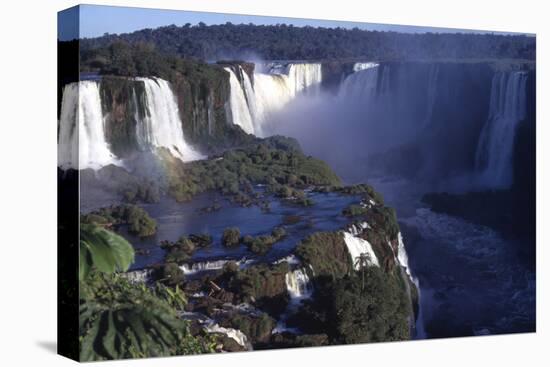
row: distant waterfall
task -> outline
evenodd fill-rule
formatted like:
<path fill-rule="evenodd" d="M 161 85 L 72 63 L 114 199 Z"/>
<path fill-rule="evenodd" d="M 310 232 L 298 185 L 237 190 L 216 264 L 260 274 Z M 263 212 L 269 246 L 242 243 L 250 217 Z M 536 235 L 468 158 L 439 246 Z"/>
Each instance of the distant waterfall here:
<path fill-rule="evenodd" d="M 233 123 L 241 127 L 245 132 L 260 136 L 264 136 L 263 126 L 269 115 L 274 112 L 279 110 L 286 104 L 301 93 L 314 93 L 319 90 L 322 79 L 321 63 L 299 63 L 297 64 L 289 64 L 285 66 L 280 64 L 272 64 L 268 66 L 267 73 L 255 72 L 253 76 L 253 84 L 247 73 L 239 66 L 224 69 L 230 73 L 230 102 L 232 119 Z"/>
<path fill-rule="evenodd" d="M 309 64 L 289 64 L 287 68 L 288 84 L 290 90 L 294 97 L 298 93 L 305 91 L 316 91 L 319 87 L 322 80 L 322 68 L 320 63 L 316 63 Z"/>
<path fill-rule="evenodd" d="M 313 290 L 308 276 L 305 269 L 301 268 L 286 273 L 285 278 L 286 287 L 289 294 L 292 300 L 297 301 L 308 298 L 311 296 Z"/>
<path fill-rule="evenodd" d="M 353 71 L 356 72 L 363 70 L 364 70 L 379 66 L 378 65 L 378 64 L 374 62 L 358 62 L 360 63 L 355 63 L 353 67 Z"/>
<path fill-rule="evenodd" d="M 523 72 L 499 72 L 494 75 L 492 82 L 489 112 L 488 120 L 485 124 L 481 133 L 476 154 L 476 167 L 481 176 L 482 183 L 494 188 L 505 188 L 511 186 L 513 179 L 513 155 L 515 135 L 519 123 L 526 117 L 526 88 L 527 74 Z"/>
<path fill-rule="evenodd" d="M 380 77 L 380 69 L 378 64 L 369 62 L 370 63 L 356 63 L 353 68 L 354 72 L 345 78 L 341 84 L 339 89 L 338 96 L 341 99 L 356 99 L 367 100 L 375 97 L 378 89 L 378 81 Z"/>
<path fill-rule="evenodd" d="M 82 81 L 64 86 L 59 127 L 58 148 L 58 165 L 62 168 L 85 169 L 89 168 L 97 169 L 110 164 L 120 164 L 110 149 L 105 137 L 103 116 L 98 82 L 92 81 Z"/>
<path fill-rule="evenodd" d="M 223 68 L 230 74 L 230 105 L 233 124 L 240 126 L 246 133 L 253 134 L 254 132 L 254 127 L 250 111 L 245 94 L 245 92 L 235 73 L 231 68 Z M 239 69 L 243 70 L 239 66 Z"/>
<path fill-rule="evenodd" d="M 148 78 L 138 78 L 137 80 L 144 82 L 145 86 L 147 104 L 146 115 L 142 121 L 137 125 L 137 139 L 139 144 L 143 149 L 160 148 L 167 148 L 173 156 L 177 157 L 183 161 L 190 161 L 200 159 L 203 157 L 187 144 L 184 137 L 176 99 L 168 82 L 159 78 L 152 79 Z"/>
<path fill-rule="evenodd" d="M 433 113 L 438 90 L 437 89 L 437 85 L 439 74 L 439 64 L 433 64 L 430 68 L 428 80 L 427 100 L 426 113 L 423 124 L 422 123 L 422 128 L 427 128 L 431 124 L 432 120 Z"/>

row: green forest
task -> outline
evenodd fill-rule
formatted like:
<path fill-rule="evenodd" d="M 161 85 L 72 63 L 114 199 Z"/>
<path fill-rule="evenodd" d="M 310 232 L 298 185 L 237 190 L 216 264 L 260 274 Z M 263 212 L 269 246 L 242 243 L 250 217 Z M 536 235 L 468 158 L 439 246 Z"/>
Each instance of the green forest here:
<path fill-rule="evenodd" d="M 284 24 L 274 25 L 234 24 L 228 22 L 222 25 L 188 24 L 180 27 L 173 25 L 152 29 L 145 29 L 130 33 L 117 35 L 107 34 L 101 37 L 81 40 L 82 51 L 110 45 L 115 41 L 123 41 L 133 44 L 144 43 L 153 45 L 161 52 L 185 57 L 206 60 L 234 59 L 245 58 L 250 59 L 254 57 L 271 60 L 317 60 L 366 58 L 380 60 L 451 59 L 494 59 L 492 58 L 534 60 L 536 53 L 536 44 L 535 37 L 516 35 L 457 33 L 426 33 L 420 34 L 361 30 L 357 28 L 349 29 L 340 28 L 300 27 Z"/>

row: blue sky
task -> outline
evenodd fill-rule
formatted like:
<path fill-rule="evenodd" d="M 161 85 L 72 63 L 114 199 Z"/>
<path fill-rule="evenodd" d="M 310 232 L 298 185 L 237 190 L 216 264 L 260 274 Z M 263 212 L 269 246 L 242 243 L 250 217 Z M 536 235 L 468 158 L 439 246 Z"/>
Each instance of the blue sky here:
<path fill-rule="evenodd" d="M 356 28 L 371 30 L 405 32 L 409 33 L 422 32 L 467 32 L 486 33 L 488 32 L 456 29 L 396 25 L 307 19 L 227 14 L 186 11 L 123 7 L 118 7 L 95 5 L 80 5 L 80 38 L 96 37 L 108 33 L 115 34 L 131 32 L 146 28 L 154 28 L 174 24 L 179 26 L 189 23 L 195 25 L 202 21 L 208 25 L 230 22 L 235 24 L 246 23 L 263 24 L 267 25 L 281 23 L 292 24 L 296 26 L 333 27 Z M 78 6 L 58 14 L 59 23 L 58 36 L 61 40 L 74 39 L 79 23 L 77 18 Z"/>

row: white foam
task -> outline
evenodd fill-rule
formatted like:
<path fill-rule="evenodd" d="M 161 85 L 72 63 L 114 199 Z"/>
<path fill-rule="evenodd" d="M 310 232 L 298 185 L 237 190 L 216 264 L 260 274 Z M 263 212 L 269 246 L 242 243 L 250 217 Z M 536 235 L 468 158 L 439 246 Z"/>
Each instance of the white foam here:
<path fill-rule="evenodd" d="M 363 239 L 355 236 L 351 233 L 347 232 L 343 232 L 344 236 L 344 240 L 352 260 L 355 271 L 360 269 L 360 265 L 357 261 L 361 254 L 367 254 L 368 258 L 368 265 L 375 266 L 379 266 L 378 260 L 370 243 Z"/>

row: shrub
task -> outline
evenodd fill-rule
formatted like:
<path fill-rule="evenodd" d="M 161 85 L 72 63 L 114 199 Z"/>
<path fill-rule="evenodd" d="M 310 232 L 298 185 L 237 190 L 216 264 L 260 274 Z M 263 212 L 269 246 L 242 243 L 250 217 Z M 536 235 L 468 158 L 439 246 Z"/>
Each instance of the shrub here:
<path fill-rule="evenodd" d="M 364 208 L 359 205 L 353 204 L 342 210 L 343 215 L 350 217 L 366 215 L 369 209 L 368 208 Z"/>
<path fill-rule="evenodd" d="M 162 267 L 161 278 L 162 276 L 162 281 L 169 285 L 176 285 L 182 282 L 185 277 L 183 272 L 179 266 L 174 262 L 168 262 Z"/>
<path fill-rule="evenodd" d="M 240 231 L 239 229 L 235 227 L 230 227 L 232 228 L 226 228 L 223 233 L 222 238 L 222 244 L 227 247 L 231 247 L 236 246 L 240 243 Z"/>

